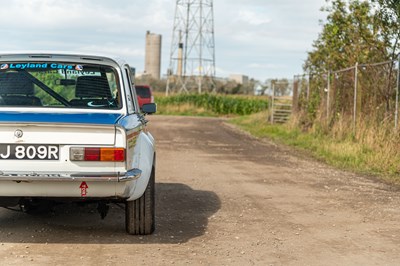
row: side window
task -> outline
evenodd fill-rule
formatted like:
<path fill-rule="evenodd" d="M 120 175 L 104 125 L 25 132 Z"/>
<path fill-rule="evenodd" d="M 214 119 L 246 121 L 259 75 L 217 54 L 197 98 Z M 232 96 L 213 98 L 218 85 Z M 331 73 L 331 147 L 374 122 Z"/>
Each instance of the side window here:
<path fill-rule="evenodd" d="M 134 113 L 135 111 L 135 106 L 137 106 L 136 99 L 135 95 L 133 91 L 133 88 L 129 66 L 125 66 L 124 71 L 125 69 L 125 75 L 127 79 L 127 84 L 125 85 L 129 86 L 126 88 L 130 91 L 126 91 L 128 107 L 128 112 L 130 113 Z"/>

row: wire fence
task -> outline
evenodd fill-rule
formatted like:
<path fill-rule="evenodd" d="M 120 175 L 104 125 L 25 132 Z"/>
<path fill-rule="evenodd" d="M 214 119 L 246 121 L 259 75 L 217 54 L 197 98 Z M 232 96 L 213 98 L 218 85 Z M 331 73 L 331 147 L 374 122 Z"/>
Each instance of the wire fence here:
<path fill-rule="evenodd" d="M 339 121 L 347 120 L 351 122 L 354 131 L 357 129 L 357 125 L 361 123 L 373 126 L 389 126 L 398 129 L 399 95 L 400 74 L 399 69 L 399 61 L 389 61 L 371 64 L 357 64 L 351 67 L 339 70 L 322 73 L 307 74 L 294 76 L 293 85 L 293 113 L 300 117 L 304 126 L 310 126 L 317 121 L 324 122 L 329 128 Z"/>

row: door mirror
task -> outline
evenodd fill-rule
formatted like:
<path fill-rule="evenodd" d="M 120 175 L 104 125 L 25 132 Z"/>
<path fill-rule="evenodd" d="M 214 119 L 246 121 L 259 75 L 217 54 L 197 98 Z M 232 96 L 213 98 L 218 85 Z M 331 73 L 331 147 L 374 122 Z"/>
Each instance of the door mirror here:
<path fill-rule="evenodd" d="M 143 104 L 142 109 L 141 107 L 143 113 L 147 114 L 151 114 L 156 113 L 157 109 L 157 105 L 154 103 L 149 103 L 147 104 Z"/>

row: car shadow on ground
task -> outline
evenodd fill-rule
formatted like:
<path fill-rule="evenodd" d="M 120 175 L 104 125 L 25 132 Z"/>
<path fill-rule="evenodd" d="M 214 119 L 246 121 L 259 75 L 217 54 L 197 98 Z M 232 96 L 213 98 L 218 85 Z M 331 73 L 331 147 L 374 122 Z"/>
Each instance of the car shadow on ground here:
<path fill-rule="evenodd" d="M 87 204 L 83 205 L 71 204 L 56 205 L 51 212 L 34 215 L 4 209 L 0 208 L 0 243 L 68 243 L 91 244 L 128 244 L 167 243 L 183 243 L 206 233 L 209 218 L 221 208 L 220 198 L 213 192 L 209 191 L 196 190 L 184 184 L 176 183 L 156 183 L 156 231 L 150 236 L 132 236 L 125 233 L 125 227 L 124 204 L 119 206 L 112 204 L 108 214 L 103 221 L 97 211 L 97 204 Z"/>

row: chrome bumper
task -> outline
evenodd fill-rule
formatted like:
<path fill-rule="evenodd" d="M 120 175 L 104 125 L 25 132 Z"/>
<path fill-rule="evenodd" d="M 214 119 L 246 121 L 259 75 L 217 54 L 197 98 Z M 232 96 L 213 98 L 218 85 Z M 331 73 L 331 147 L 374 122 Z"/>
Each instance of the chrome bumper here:
<path fill-rule="evenodd" d="M 110 182 L 123 182 L 130 181 L 138 179 L 141 175 L 142 171 L 139 169 L 133 169 L 123 173 L 119 172 L 101 173 L 64 173 L 42 172 L 28 172 L 24 171 L 12 172 L 5 172 L 0 171 L 0 181 L 17 181 L 15 182 L 24 181 L 64 181 L 87 181 Z"/>

